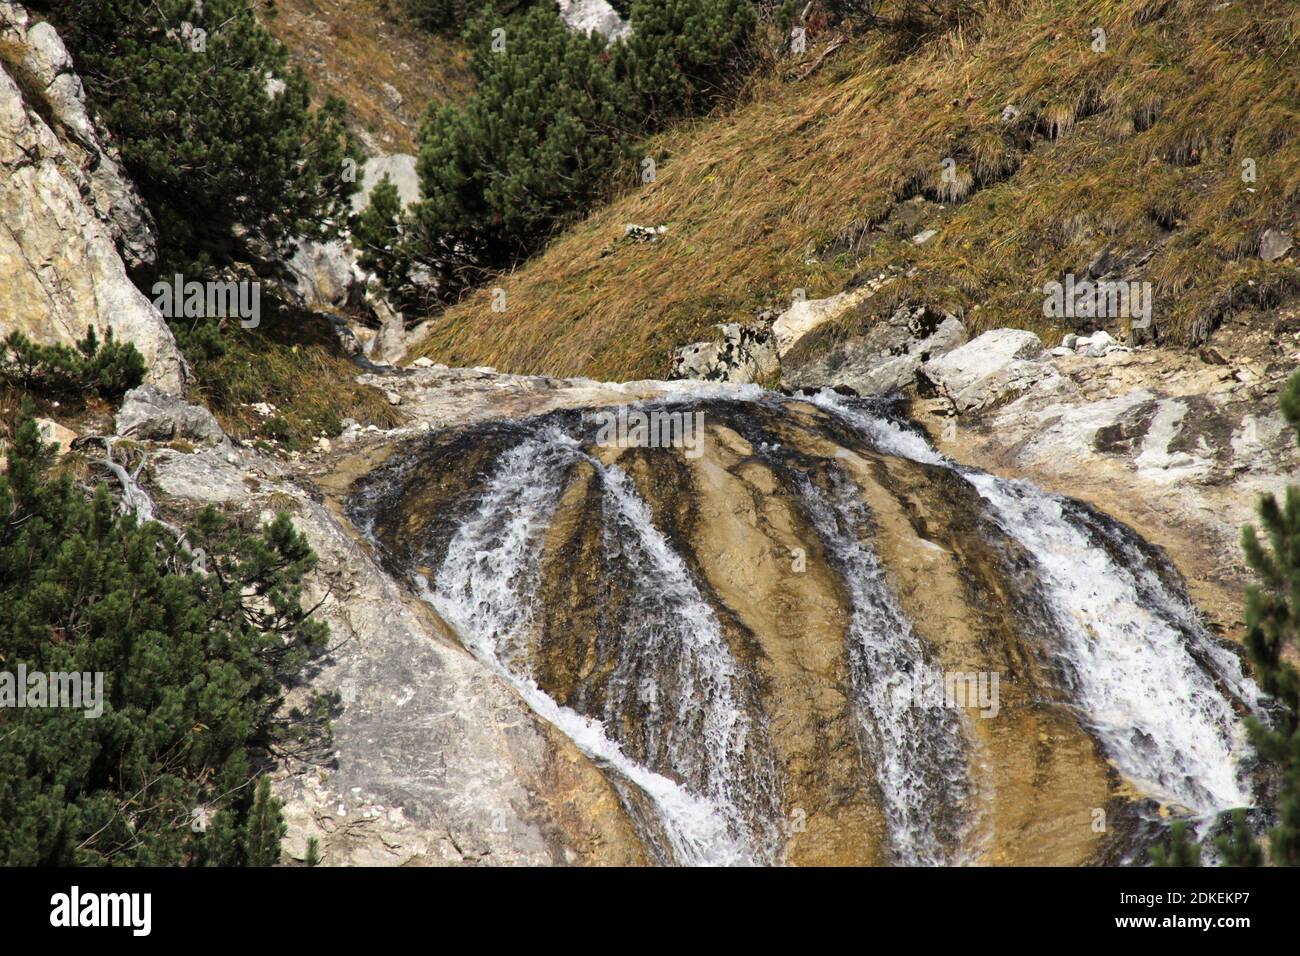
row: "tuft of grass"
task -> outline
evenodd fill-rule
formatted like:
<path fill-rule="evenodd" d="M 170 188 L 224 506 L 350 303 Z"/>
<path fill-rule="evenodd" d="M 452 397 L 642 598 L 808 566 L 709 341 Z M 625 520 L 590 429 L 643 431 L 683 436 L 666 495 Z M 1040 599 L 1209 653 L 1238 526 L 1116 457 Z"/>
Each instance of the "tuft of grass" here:
<path fill-rule="evenodd" d="M 849 40 L 813 72 L 776 68 L 757 74 L 739 106 L 675 128 L 642 145 L 658 165 L 656 181 L 625 193 L 557 237 L 542 254 L 436 317 L 419 353 L 449 364 L 489 364 L 507 371 L 616 378 L 664 376 L 674 348 L 705 335 L 719 321 L 744 320 L 803 289 L 810 298 L 835 293 L 853 277 L 905 264 L 917 274 L 889 289 L 955 312 L 976 332 L 1001 325 L 1060 332 L 1042 314 L 1043 284 L 1085 267 L 1101 249 L 1150 255 L 1130 278 L 1154 282 L 1154 321 L 1162 342 L 1199 343 L 1230 310 L 1259 308 L 1292 294 L 1294 263 L 1266 267 L 1256 258 L 1260 236 L 1268 228 L 1298 231 L 1300 206 L 1300 7 L 1290 0 L 1266 0 L 1223 7 L 1200 0 L 997 0 L 978 5 L 983 15 L 901 51 L 892 37 L 876 31 Z M 917 197 L 937 237 L 917 247 L 900 234 L 899 209 Z M 624 245 L 601 257 L 627 223 L 668 226 L 660 242 Z M 808 62 L 838 38 L 828 33 L 810 38 Z M 492 287 L 506 290 L 506 312 L 492 311 Z M 1106 52 L 1092 49 L 1097 26 L 1106 30 Z M 1242 181 L 1242 162 L 1256 163 L 1256 182 Z M 945 159 L 955 161 L 955 176 L 944 177 Z"/>
<path fill-rule="evenodd" d="M 274 438 L 290 449 L 308 444 L 320 434 L 338 435 L 343 417 L 384 428 L 395 427 L 401 419 L 379 390 L 355 382 L 359 370 L 338 344 L 327 318 L 289 306 L 264 294 L 260 324 L 248 330 L 233 324 L 220 330 L 224 353 L 216 357 L 192 356 L 200 393 L 227 432 L 241 439 Z M 278 414 L 265 420 L 249 405 L 268 403 L 275 406 Z"/>

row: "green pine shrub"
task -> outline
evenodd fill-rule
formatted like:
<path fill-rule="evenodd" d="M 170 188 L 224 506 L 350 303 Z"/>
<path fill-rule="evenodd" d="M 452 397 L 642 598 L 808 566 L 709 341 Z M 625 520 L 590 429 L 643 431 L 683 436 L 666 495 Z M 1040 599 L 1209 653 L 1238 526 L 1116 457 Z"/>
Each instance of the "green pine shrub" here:
<path fill-rule="evenodd" d="M 200 7 L 191 0 L 33 0 L 32 7 L 50 16 L 74 55 L 92 105 L 113 133 L 126 165 L 159 223 L 160 275 L 201 271 L 255 253 L 282 248 L 295 234 L 324 240 L 336 235 L 348 212 L 349 198 L 359 187 L 362 153 L 342 123 L 343 104 L 334 98 L 313 110 L 309 86 L 301 71 L 287 69 L 287 51 L 258 23 L 250 0 L 206 0 Z M 268 87 L 271 76 L 284 83 L 278 95 Z"/>
<path fill-rule="evenodd" d="M 259 770 L 268 747 L 280 739 L 302 738 L 310 719 L 296 713 L 280 716 L 286 689 L 323 647 L 328 629 L 302 608 L 303 576 L 315 565 L 315 555 L 285 514 L 259 530 L 223 518 L 208 508 L 187 536 L 195 551 L 187 551 L 164 526 L 119 514 L 104 485 L 88 500 L 66 476 L 50 477 L 52 455 L 30 417 L 16 428 L 0 483 L 0 671 L 102 673 L 102 714 L 95 719 L 68 708 L 0 707 L 0 865 L 269 865 L 278 861 L 283 824 L 278 806 Z"/>
<path fill-rule="evenodd" d="M 111 401 L 143 381 L 146 369 L 143 358 L 132 343 L 115 340 L 112 329 L 108 330 L 104 343 L 100 343 L 93 328 L 88 328 L 86 335 L 74 348 L 62 345 L 40 345 L 18 331 L 11 332 L 0 344 L 0 383 L 48 396 L 77 399 L 93 393 Z"/>
<path fill-rule="evenodd" d="M 352 243 L 358 254 L 358 262 L 365 269 L 376 274 L 389 290 L 409 289 L 411 266 L 404 243 L 401 220 L 402 206 L 399 192 L 386 173 L 371 192 L 369 204 L 355 219 L 352 225 Z"/>
<path fill-rule="evenodd" d="M 513 15 L 500 6 L 474 19 L 465 32 L 475 51 L 473 65 L 478 92 L 466 105 L 436 107 L 425 121 L 418 167 L 423 198 L 399 222 L 394 196 L 379 196 L 380 206 L 356 224 L 368 266 L 377 270 L 394 296 L 407 303 L 419 297 L 409 280 L 415 267 L 429 274 L 445 300 L 492 272 L 509 267 L 535 252 L 561 227 L 578 218 L 612 190 L 619 174 L 633 174 L 633 137 L 672 118 L 711 107 L 735 83 L 758 20 L 751 0 L 637 0 L 630 6 L 633 36 L 609 49 L 602 37 L 576 35 L 566 28 L 552 5 L 540 4 Z"/>
<path fill-rule="evenodd" d="M 450 104 L 435 108 L 425 122 L 418 165 L 423 197 L 409 213 L 410 259 L 427 268 L 444 286 L 461 287 L 482 269 L 502 268 L 534 251 L 562 223 L 578 215 L 603 193 L 614 170 L 628 159 L 621 98 L 602 38 L 582 36 L 568 31 L 553 8 L 536 7 L 506 21 L 487 16 L 475 20 L 468 34 L 475 47 L 473 67 L 478 93 L 464 107 Z"/>
<path fill-rule="evenodd" d="M 634 0 L 631 7 L 632 35 L 614 49 L 615 73 L 646 127 L 657 128 L 673 117 L 707 110 L 735 85 L 757 23 L 757 14 L 750 0 Z"/>

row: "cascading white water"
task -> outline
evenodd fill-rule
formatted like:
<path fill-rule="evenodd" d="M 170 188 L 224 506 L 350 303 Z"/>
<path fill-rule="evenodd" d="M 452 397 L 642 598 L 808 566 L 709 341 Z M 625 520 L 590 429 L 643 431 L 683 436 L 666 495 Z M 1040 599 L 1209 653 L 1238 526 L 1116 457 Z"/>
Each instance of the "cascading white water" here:
<path fill-rule="evenodd" d="M 648 510 L 620 470 L 584 455 L 573 439 L 553 426 L 505 453 L 472 515 L 457 530 L 425 596 L 461 636 L 468 648 L 512 682 L 537 713 L 557 726 L 591 756 L 607 763 L 650 797 L 676 863 L 721 865 L 763 863 L 775 852 L 773 806 L 754 806 L 777 799 L 770 757 L 748 761 L 750 773 L 740 767 L 755 750 L 756 727 L 735 696 L 736 669 L 712 611 L 703 600 L 683 564 L 651 522 Z M 529 670 L 527 653 L 543 536 L 563 490 L 565 475 L 579 458 L 595 467 L 602 483 L 606 546 L 633 552 L 625 569 L 638 618 L 630 632 L 621 638 L 613 688 L 603 722 L 560 705 L 538 686 Z M 685 786 L 628 757 L 612 732 L 624 707 L 650 708 L 656 718 L 643 721 L 648 737 L 639 742 L 655 766 L 688 782 Z M 640 678 L 638 665 L 653 659 L 671 662 L 677 684 L 670 698 Z"/>
<path fill-rule="evenodd" d="M 1003 532 L 1023 547 L 1036 565 L 1051 631 L 1060 638 L 1053 657 L 1068 679 L 1074 706 L 1120 771 L 1143 791 L 1201 814 L 1250 805 L 1252 798 L 1239 766 L 1247 749 L 1242 725 L 1214 678 L 1220 677 L 1246 705 L 1254 705 L 1256 692 L 1234 656 L 1215 645 L 1186 595 L 1172 592 L 1151 569 L 1149 560 L 1116 528 L 1088 522 L 1067 500 L 1018 481 L 1009 481 L 958 465 L 938 453 L 919 435 L 887 419 L 848 405 L 836 393 L 825 391 L 814 397 L 814 403 L 855 428 L 882 452 L 948 468 L 964 477 L 989 505 L 990 516 Z M 1126 558 L 1119 560 L 1096 538 L 1103 533 Z M 1196 653 L 1210 661 L 1215 675 L 1198 664 Z"/>
<path fill-rule="evenodd" d="M 603 541 L 607 571 L 629 595 L 619 619 L 609 628 L 616 636 L 616 663 L 606 695 L 605 721 L 619 727 L 626 712 L 639 711 L 640 747 L 649 766 L 670 769 L 717 805 L 733 834 L 745 834 L 753 859 L 770 859 L 778 852 L 776 821 L 781 809 L 774 762 L 761 726 L 755 726 L 756 702 L 743 700 L 738 690 L 742 678 L 713 611 L 704 600 L 681 557 L 655 527 L 648 508 L 621 469 L 589 459 L 602 479 Z"/>
<path fill-rule="evenodd" d="M 969 789 L 965 731 L 962 712 L 914 693 L 917 688 L 943 687 L 943 675 L 931 664 L 925 647 L 897 602 L 873 550 L 861 538 L 870 521 L 858 489 L 847 476 L 832 471 L 833 490 L 829 495 L 805 478 L 797 483 L 801 502 L 844 579 L 852 606 L 847 645 L 850 679 L 863 750 L 871 756 L 893 852 L 898 863 L 909 865 L 940 865 L 952 861 L 966 830 Z"/>

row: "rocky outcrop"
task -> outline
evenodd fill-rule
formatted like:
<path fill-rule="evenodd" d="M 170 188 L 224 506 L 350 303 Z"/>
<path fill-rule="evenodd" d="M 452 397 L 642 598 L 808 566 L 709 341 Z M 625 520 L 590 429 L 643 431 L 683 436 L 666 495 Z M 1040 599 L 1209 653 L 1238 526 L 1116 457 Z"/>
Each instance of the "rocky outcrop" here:
<path fill-rule="evenodd" d="M 74 344 L 92 326 L 102 337 L 111 327 L 118 339 L 132 342 L 146 360 L 148 381 L 172 392 L 180 391 L 185 379 L 185 364 L 163 317 L 129 280 L 123 256 L 134 265 L 152 262 L 154 241 L 145 210 L 88 118 L 82 89 L 63 44 L 48 24 L 32 23 L 22 6 L 0 1 L 0 276 L 0 333 L 17 330 L 42 343 Z"/>
<path fill-rule="evenodd" d="M 189 403 L 152 385 L 146 385 L 127 391 L 116 417 L 116 435 L 145 441 L 168 442 L 179 439 L 204 444 L 220 444 L 226 441 L 226 436 L 216 419 L 207 408 Z"/>
<path fill-rule="evenodd" d="M 284 265 L 290 290 L 306 307 L 326 310 L 362 305 L 367 294 L 369 277 L 359 265 L 357 252 L 346 237 L 326 242 L 301 239 Z M 368 207 L 375 187 L 387 176 L 397 188 L 403 207 L 419 200 L 419 183 L 416 168 L 416 157 L 410 154 L 380 154 L 368 158 L 363 168 L 361 189 L 352 197 L 352 212 L 357 215 Z"/>
<path fill-rule="evenodd" d="M 1020 378 L 1021 393 L 1008 403 L 970 406 L 956 419 L 949 398 L 916 401 L 914 411 L 944 451 L 961 460 L 1007 476 L 1028 478 L 1047 488 L 1082 499 L 1138 528 L 1146 538 L 1165 547 L 1203 609 L 1224 634 L 1240 634 L 1244 587 L 1248 578 L 1240 548 L 1240 526 L 1253 522 L 1259 494 L 1279 492 L 1300 473 L 1300 451 L 1278 408 L 1279 391 L 1300 360 L 1300 315 L 1282 312 L 1263 322 L 1230 322 L 1216 333 L 1215 348 L 1194 353 L 1149 347 L 1111 351 L 1099 358 L 1080 352 L 1052 358 L 1055 373 Z M 1034 362 L 1041 374 L 1041 359 L 1021 359 Z"/>
<path fill-rule="evenodd" d="M 319 309 L 339 308 L 359 302 L 366 276 L 357 263 L 357 253 L 345 239 L 322 242 L 304 240 L 299 242 L 292 255 L 285 263 L 291 292 L 308 308 Z"/>
<path fill-rule="evenodd" d="M 730 323 L 718 325 L 719 337 L 713 340 L 693 343 L 676 350 L 670 378 L 738 383 L 771 382 L 778 375 L 780 368 L 770 331 L 766 328 Z"/>
<path fill-rule="evenodd" d="M 413 154 L 393 153 L 381 153 L 367 158 L 363 171 L 362 187 L 352 198 L 353 213 L 359 213 L 368 207 L 374 189 L 386 175 L 396 188 L 403 208 L 420 199 L 420 188 L 417 170 L 417 159 Z"/>
<path fill-rule="evenodd" d="M 74 163 L 84 175 L 91 191 L 95 215 L 108 227 L 129 270 L 153 264 L 156 259 L 156 239 L 153 221 L 136 189 L 122 169 L 119 158 L 88 115 L 83 84 L 60 37 L 48 22 L 32 22 L 20 4 L 0 1 L 0 56 L 20 87 L 39 102 L 41 115 L 48 117 L 65 150 L 67 160 Z"/>
<path fill-rule="evenodd" d="M 788 351 L 781 363 L 781 382 L 786 389 L 815 389 L 826 387 L 851 390 L 860 395 L 874 395 L 900 391 L 913 385 L 922 364 L 949 352 L 966 341 L 965 326 L 952 315 L 935 311 L 925 306 L 905 307 L 869 326 L 865 333 L 837 341 L 825 348 L 815 349 L 806 347 L 808 339 Z"/>
<path fill-rule="evenodd" d="M 1031 332 L 1013 329 L 996 329 L 985 333 L 965 344 L 925 363 L 920 368 L 920 389 L 923 394 L 934 394 L 948 400 L 958 413 L 995 407 L 1038 385 L 1048 388 L 1068 387 L 1049 358 L 1040 340 Z"/>

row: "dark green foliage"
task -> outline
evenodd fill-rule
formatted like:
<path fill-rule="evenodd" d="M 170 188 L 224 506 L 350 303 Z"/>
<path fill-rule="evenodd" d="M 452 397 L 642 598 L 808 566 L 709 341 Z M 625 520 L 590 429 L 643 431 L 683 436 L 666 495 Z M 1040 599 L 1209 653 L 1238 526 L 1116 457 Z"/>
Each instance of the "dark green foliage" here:
<path fill-rule="evenodd" d="M 403 299 L 411 298 L 410 269 L 418 265 L 431 274 L 445 299 L 492 271 L 510 266 L 537 250 L 557 228 L 578 217 L 609 192 L 617 172 L 632 173 L 632 137 L 675 116 L 710 107 L 728 86 L 753 34 L 757 18 L 750 0 L 636 0 L 631 7 L 633 37 L 609 50 L 601 37 L 570 33 L 551 4 L 540 4 L 512 17 L 492 11 L 474 20 L 465 33 L 475 50 L 473 68 L 478 84 L 476 96 L 463 107 L 448 105 L 435 109 L 425 122 L 418 168 L 423 196 L 398 228 L 390 199 L 359 226 L 374 267 L 387 274 L 385 283 Z M 404 235 L 395 247 L 388 242 L 395 233 Z"/>
<path fill-rule="evenodd" d="M 248 864 L 252 866 L 272 866 L 278 863 L 280 858 L 280 845 L 286 830 L 281 818 L 278 805 L 271 793 L 270 783 L 265 777 L 258 781 L 254 802 L 247 826 L 247 842 Z"/>
<path fill-rule="evenodd" d="M 319 839 L 313 836 L 308 838 L 306 851 L 305 864 L 309 867 L 314 867 L 319 865 L 321 861 L 319 845 Z"/>
<path fill-rule="evenodd" d="M 386 173 L 371 192 L 369 204 L 356 218 L 352 227 L 353 246 L 358 250 L 358 261 L 362 267 L 377 274 L 387 288 L 397 290 L 409 288 L 411 267 L 402 239 L 401 215 L 402 205 L 398 190 Z"/>
<path fill-rule="evenodd" d="M 1164 847 L 1153 847 L 1150 852 L 1152 865 L 1160 867 L 1195 867 L 1201 865 L 1201 847 L 1188 836 L 1188 829 L 1185 821 L 1177 821 L 1172 824 L 1169 843 Z"/>
<path fill-rule="evenodd" d="M 466 106 L 447 105 L 435 109 L 425 121 L 418 167 L 423 197 L 411 212 L 412 260 L 428 267 L 444 284 L 457 285 L 472 278 L 477 267 L 504 267 L 536 249 L 559 223 L 581 213 L 602 191 L 612 171 L 627 158 L 617 88 L 607 62 L 604 40 L 568 32 L 553 8 L 537 7 L 505 22 L 486 17 L 476 20 L 469 33 L 475 45 L 473 71 L 478 82 L 477 94 Z"/>
<path fill-rule="evenodd" d="M 283 827 L 276 802 L 259 778 L 255 760 L 273 742 L 296 732 L 278 717 L 286 687 L 322 647 L 328 631 L 302 608 L 302 580 L 316 558 L 284 514 L 261 531 L 246 530 L 207 510 L 188 537 L 201 554 L 188 552 L 165 527 L 119 514 L 103 485 L 89 501 L 65 478 L 48 478 L 51 456 L 30 418 L 16 428 L 6 474 L 0 476 L 0 671 L 103 673 L 102 716 L 88 720 L 82 710 L 49 707 L 0 710 L 0 865 L 254 865 L 275 863 Z"/>
<path fill-rule="evenodd" d="M 1259 581 L 1248 589 L 1246 646 L 1260 687 L 1276 701 L 1278 714 L 1271 726 L 1253 718 L 1247 720 L 1252 742 L 1260 755 L 1279 769 L 1278 825 L 1269 832 L 1270 862 L 1276 865 L 1300 866 L 1300 671 L 1283 658 L 1289 646 L 1293 652 L 1300 650 L 1297 622 L 1300 611 L 1300 487 L 1289 486 L 1281 503 L 1271 494 L 1260 499 L 1259 513 L 1267 544 L 1261 540 L 1252 526 L 1243 530 L 1243 545 L 1247 561 Z M 1300 374 L 1291 378 L 1281 400 L 1281 409 L 1288 423 L 1300 433 Z"/>
<path fill-rule="evenodd" d="M 449 34 L 460 34 L 475 16 L 481 13 L 491 13 L 499 17 L 503 17 L 532 5 L 535 0 L 404 0 L 405 5 L 420 25 L 433 32 Z"/>
<path fill-rule="evenodd" d="M 205 0 L 200 13 L 192 0 L 37 0 L 31 5 L 52 17 L 74 54 L 93 105 L 114 134 L 128 167 L 160 224 L 161 274 L 204 270 L 210 263 L 222 264 L 254 247 L 276 247 L 295 234 L 324 238 L 337 233 L 359 179 L 345 160 L 360 161 L 361 153 L 342 127 L 342 104 L 335 100 L 313 111 L 308 84 L 300 71 L 288 71 L 286 50 L 258 23 L 249 0 Z M 283 80 L 284 90 L 275 96 L 268 90 L 268 75 Z M 189 27 L 207 31 L 203 41 Z"/>
<path fill-rule="evenodd" d="M 1255 840 L 1253 832 L 1248 822 L 1246 812 L 1239 809 L 1232 813 L 1232 830 L 1227 834 L 1219 837 L 1216 841 L 1216 845 L 1222 857 L 1224 866 L 1249 867 L 1263 865 L 1263 852 Z"/>
<path fill-rule="evenodd" d="M 614 62 L 617 75 L 637 112 L 649 128 L 657 127 L 673 116 L 706 110 L 734 83 L 737 68 L 753 36 L 758 17 L 750 0 L 634 0 L 631 9 L 633 34 L 615 49 Z"/>
<path fill-rule="evenodd" d="M 14 331 L 0 343 L 0 382 L 51 397 L 83 397 L 90 392 L 109 400 L 140 384 L 146 371 L 143 359 L 132 343 L 116 341 L 110 327 L 102 346 L 92 326 L 74 348 L 61 345 L 41 345 L 33 342 L 20 332 Z"/>

